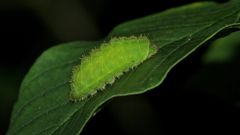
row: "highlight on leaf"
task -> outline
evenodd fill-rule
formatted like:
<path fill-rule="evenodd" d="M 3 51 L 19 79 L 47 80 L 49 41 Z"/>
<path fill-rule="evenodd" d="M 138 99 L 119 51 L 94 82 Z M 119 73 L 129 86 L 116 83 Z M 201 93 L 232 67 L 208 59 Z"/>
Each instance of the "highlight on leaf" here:
<path fill-rule="evenodd" d="M 71 83 L 70 100 L 73 101 L 78 101 L 83 100 L 94 95 L 99 91 L 104 90 L 107 84 L 113 84 L 116 78 L 121 76 L 125 72 L 132 68 L 134 68 L 157 52 L 156 46 L 152 45 L 149 39 L 145 36 L 140 36 L 138 37 L 134 36 L 129 37 L 125 37 L 113 38 L 107 43 L 103 43 L 98 49 L 93 49 L 88 56 L 82 58 L 81 63 L 73 68 L 73 71 Z"/>

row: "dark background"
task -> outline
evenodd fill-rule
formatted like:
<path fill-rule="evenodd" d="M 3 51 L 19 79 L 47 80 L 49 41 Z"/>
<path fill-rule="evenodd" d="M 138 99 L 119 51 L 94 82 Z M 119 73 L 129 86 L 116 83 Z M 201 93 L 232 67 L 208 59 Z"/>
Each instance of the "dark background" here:
<path fill-rule="evenodd" d="M 210 47 L 206 45 L 195 52 L 175 67 L 170 73 L 162 85 L 151 91 L 141 95 L 117 98 L 105 104 L 101 111 L 93 118 L 89 122 L 83 131 L 83 134 L 108 134 L 131 135 L 135 134 L 142 135 L 155 135 L 182 134 L 220 133 L 224 132 L 231 134 L 238 131 L 240 126 L 239 122 L 240 106 L 240 92 L 238 84 L 240 80 L 239 61 L 238 62 L 239 55 L 235 55 L 230 61 L 219 63 L 204 63 L 202 57 Z M 103 38 L 118 24 L 125 21 L 159 12 L 169 8 L 194 2 L 197 0 L 163 0 L 159 1 L 155 0 L 19 0 L 0 0 L 0 102 L 0 134 L 6 134 L 13 105 L 17 98 L 19 88 L 21 81 L 37 57 L 45 50 L 59 43 L 77 40 L 97 40 Z M 216 0 L 216 2 L 224 2 L 224 0 Z M 239 40 L 233 44 L 240 44 Z"/>

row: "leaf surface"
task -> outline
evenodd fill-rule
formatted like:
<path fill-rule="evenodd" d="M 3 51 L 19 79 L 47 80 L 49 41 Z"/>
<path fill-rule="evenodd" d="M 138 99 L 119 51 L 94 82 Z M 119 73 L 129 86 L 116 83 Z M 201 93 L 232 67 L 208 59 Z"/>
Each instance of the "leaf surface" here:
<path fill-rule="evenodd" d="M 113 97 L 120 96 L 143 93 L 161 84 L 164 79 L 171 68 L 199 47 L 210 40 L 214 39 L 225 33 L 233 32 L 239 28 L 240 8 L 240 3 L 236 0 L 224 4 L 210 3 L 212 2 L 196 3 L 167 10 L 163 12 L 138 19 L 121 24 L 113 29 L 111 33 L 102 41 L 92 42 L 75 42 L 59 45 L 47 50 L 39 57 L 26 76 L 22 83 L 17 103 L 15 104 L 12 116 L 9 130 L 7 135 L 21 135 L 36 134 L 76 135 L 80 133 L 85 125 L 100 105 Z M 76 65 L 80 63 L 80 59 L 83 55 L 87 55 L 91 49 L 98 47 L 104 41 L 108 41 L 111 37 L 129 36 L 133 36 L 145 35 L 150 39 L 151 43 L 156 45 L 159 49 L 158 53 L 133 70 L 125 74 L 112 85 L 108 87 L 103 91 L 88 99 L 80 102 L 74 103 L 69 101 L 70 83 L 72 72 L 72 68 Z"/>

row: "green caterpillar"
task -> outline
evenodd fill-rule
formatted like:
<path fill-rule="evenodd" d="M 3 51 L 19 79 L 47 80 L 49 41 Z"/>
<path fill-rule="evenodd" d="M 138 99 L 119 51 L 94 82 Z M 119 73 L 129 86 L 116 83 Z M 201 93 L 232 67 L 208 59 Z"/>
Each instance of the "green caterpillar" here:
<path fill-rule="evenodd" d="M 131 68 L 135 67 L 144 61 L 157 52 L 157 48 L 151 44 L 148 38 L 144 36 L 137 37 L 133 36 L 129 37 L 125 37 L 115 38 L 111 39 L 108 43 L 104 43 L 97 49 L 92 50 L 89 56 L 83 58 L 80 65 L 74 67 L 72 76 L 71 85 L 70 100 L 75 101 L 83 100 L 88 97 L 92 96 L 96 94 L 98 90 L 103 90 L 107 84 L 112 84 L 115 80 L 115 79 L 123 74 L 123 72 L 127 72 Z"/>

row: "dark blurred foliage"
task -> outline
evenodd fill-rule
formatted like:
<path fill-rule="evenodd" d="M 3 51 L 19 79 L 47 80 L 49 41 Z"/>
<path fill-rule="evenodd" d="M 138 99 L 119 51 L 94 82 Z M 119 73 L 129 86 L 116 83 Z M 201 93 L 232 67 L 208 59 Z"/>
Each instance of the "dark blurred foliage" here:
<path fill-rule="evenodd" d="M 206 134 L 211 132 L 213 134 L 225 132 L 230 134 L 237 130 L 240 126 L 239 122 L 240 106 L 240 90 L 238 85 L 240 73 L 239 55 L 232 55 L 231 60 L 227 61 L 213 62 L 210 55 L 210 61 L 206 60 L 202 60 L 204 53 L 209 49 L 209 45 L 205 45 L 192 54 L 175 67 L 169 74 L 163 84 L 153 90 L 141 95 L 117 98 L 105 104 L 101 111 L 93 118 L 89 122 L 83 131 L 83 134 L 122 134 L 154 135 L 158 134 L 162 135 L 173 134 Z M 163 0 L 159 1 L 149 0 L 20 0 L 0 0 L 0 39 L 1 39 L 0 52 L 0 134 L 4 134 L 8 128 L 12 107 L 17 98 L 19 88 L 21 81 L 37 57 L 45 50 L 59 43 L 77 40 L 97 40 L 106 36 L 113 27 L 122 22 L 159 12 L 169 8 L 194 2 L 197 0 Z M 239 50 L 232 53 L 239 54 L 240 47 L 240 41 L 236 38 L 234 43 L 224 42 L 226 45 L 231 44 L 239 45 L 233 50 Z M 216 2 L 224 2 L 224 0 L 219 0 Z"/>

